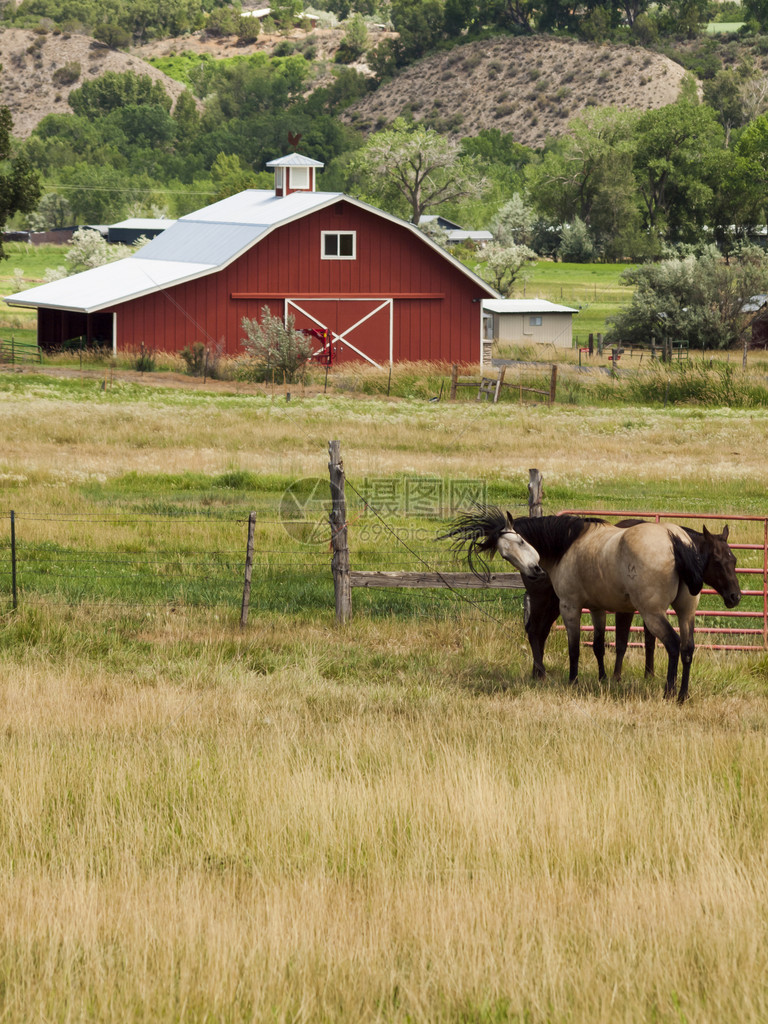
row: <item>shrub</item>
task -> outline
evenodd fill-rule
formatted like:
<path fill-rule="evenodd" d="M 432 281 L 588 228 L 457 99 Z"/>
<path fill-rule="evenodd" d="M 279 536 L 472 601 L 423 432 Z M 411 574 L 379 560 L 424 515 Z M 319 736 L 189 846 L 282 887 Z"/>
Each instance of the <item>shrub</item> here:
<path fill-rule="evenodd" d="M 219 348 L 211 349 L 202 342 L 197 341 L 191 347 L 186 347 L 179 353 L 186 366 L 185 372 L 189 375 L 196 377 L 206 376 L 212 379 L 221 379 L 220 367 L 221 353 Z"/>
<path fill-rule="evenodd" d="M 242 45 L 249 45 L 257 41 L 261 28 L 259 19 L 254 17 L 245 17 L 241 16 L 236 23 L 236 27 L 238 42 Z"/>
<path fill-rule="evenodd" d="M 134 368 L 140 372 L 153 372 L 156 365 L 156 355 L 154 350 L 145 346 L 143 340 L 134 360 Z"/>
<path fill-rule="evenodd" d="M 79 79 L 81 72 L 81 64 L 77 61 L 69 61 L 60 68 L 58 68 L 53 72 L 52 79 L 54 84 L 62 86 L 71 85 Z"/>
<path fill-rule="evenodd" d="M 266 381 L 275 378 L 280 381 L 293 382 L 302 374 L 312 351 L 312 342 L 302 331 L 295 328 L 294 318 L 290 315 L 284 325 L 280 318 L 272 315 L 268 307 L 263 306 L 260 321 L 243 317 L 241 324 L 244 334 L 244 346 L 248 359 L 246 374 L 251 380 Z"/>
<path fill-rule="evenodd" d="M 129 46 L 131 41 L 131 37 L 129 32 L 121 26 L 113 23 L 103 23 L 95 27 L 93 31 L 94 38 L 102 42 L 107 46 L 113 49 L 123 49 Z M 90 54 L 93 60 L 94 55 Z"/>

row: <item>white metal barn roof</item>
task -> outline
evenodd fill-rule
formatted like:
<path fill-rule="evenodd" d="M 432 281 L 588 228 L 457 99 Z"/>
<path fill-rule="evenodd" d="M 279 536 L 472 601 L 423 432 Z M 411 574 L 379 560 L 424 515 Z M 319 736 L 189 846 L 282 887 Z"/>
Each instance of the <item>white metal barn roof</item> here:
<path fill-rule="evenodd" d="M 53 308 L 77 312 L 90 313 L 222 270 L 275 228 L 342 200 L 407 228 L 481 287 L 486 294 L 493 288 L 409 223 L 341 193 L 299 191 L 276 197 L 274 190 L 247 190 L 182 217 L 134 254 L 118 261 L 5 297 L 6 304 L 15 306 Z"/>

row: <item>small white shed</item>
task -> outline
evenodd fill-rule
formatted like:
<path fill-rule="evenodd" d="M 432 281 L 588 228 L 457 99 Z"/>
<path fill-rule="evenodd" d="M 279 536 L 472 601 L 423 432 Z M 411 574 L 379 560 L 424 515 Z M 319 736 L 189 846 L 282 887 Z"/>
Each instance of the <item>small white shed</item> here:
<path fill-rule="evenodd" d="M 560 348 L 571 348 L 573 335 L 572 327 L 573 315 L 579 313 L 578 309 L 554 303 L 544 299 L 532 298 L 528 299 L 491 299 L 483 301 L 484 341 L 489 342 L 495 341 L 514 345 L 547 344 Z"/>

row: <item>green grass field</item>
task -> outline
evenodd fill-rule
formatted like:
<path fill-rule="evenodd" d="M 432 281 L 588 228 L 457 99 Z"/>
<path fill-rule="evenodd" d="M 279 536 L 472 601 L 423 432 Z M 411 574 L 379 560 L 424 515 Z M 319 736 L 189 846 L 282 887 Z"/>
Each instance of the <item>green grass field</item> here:
<path fill-rule="evenodd" d="M 0 263 L 0 297 L 42 284 L 46 269 L 63 266 L 67 247 L 60 245 L 48 245 L 34 246 L 28 243 L 11 242 L 3 244 L 7 258 Z M 16 341 L 32 344 L 37 344 L 37 314 L 35 310 L 11 307 L 0 299 L 0 339 L 9 341 L 12 336 Z"/>
<path fill-rule="evenodd" d="M 353 620 L 343 629 L 335 624 L 325 512 L 329 439 L 340 439 L 346 472 L 352 567 L 409 568 L 450 563 L 445 543 L 434 540 L 453 497 L 475 493 L 524 514 L 529 466 L 544 474 L 545 513 L 572 507 L 768 516 L 767 410 L 690 402 L 535 406 L 428 402 L 431 384 L 409 367 L 409 398 L 363 392 L 273 395 L 116 380 L 104 390 L 98 378 L 0 371 L 0 674 L 4 680 L 0 708 L 0 1015 L 10 1024 L 39 1020 L 362 1022 L 393 1024 L 561 1024 L 763 1022 L 768 1016 L 768 864 L 768 654 L 696 650 L 688 705 L 665 704 L 660 679 L 645 680 L 641 650 L 630 651 L 621 684 L 599 682 L 588 649 L 579 686 L 567 685 L 565 638 L 554 632 L 547 646 L 548 680 L 533 685 L 519 592 L 353 591 Z M 256 562 L 248 626 L 238 627 L 247 513 L 257 511 Z M 10 609 L 10 509 L 16 513 L 19 607 Z M 761 525 L 733 524 L 734 538 L 761 540 Z"/>
<path fill-rule="evenodd" d="M 589 334 L 605 333 L 606 329 L 606 318 L 616 312 L 631 300 L 634 289 L 621 283 L 620 276 L 628 265 L 604 264 L 574 264 L 539 261 L 532 270 L 527 282 L 516 286 L 513 297 L 539 297 L 580 310 L 573 320 L 574 345 L 586 344 Z"/>

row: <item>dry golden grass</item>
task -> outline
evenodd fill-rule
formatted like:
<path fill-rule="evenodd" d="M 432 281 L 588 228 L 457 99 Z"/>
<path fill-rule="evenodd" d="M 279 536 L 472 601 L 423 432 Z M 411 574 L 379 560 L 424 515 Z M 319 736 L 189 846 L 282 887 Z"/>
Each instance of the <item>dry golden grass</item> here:
<path fill-rule="evenodd" d="M 413 402 L 319 396 L 294 398 L 190 393 L 152 388 L 136 394 L 135 385 L 116 385 L 106 399 L 95 380 L 91 391 L 51 397 L 47 386 L 31 384 L 0 401 L 0 419 L 4 440 L 0 461 L 0 478 L 50 483 L 103 479 L 128 472 L 151 473 L 197 471 L 216 474 L 232 468 L 294 476 L 325 474 L 328 439 L 340 438 L 348 474 L 410 473 L 510 479 L 537 465 L 551 484 L 587 478 L 597 481 L 625 476 L 651 480 L 732 481 L 749 478 L 758 484 L 768 482 L 768 462 L 764 456 L 768 439 L 767 410 L 621 407 L 613 408 L 489 406 L 483 403 Z"/>
<path fill-rule="evenodd" d="M 573 693 L 558 678 L 536 691 L 527 685 L 527 657 L 517 621 L 506 635 L 471 616 L 440 624 L 356 621 L 342 638 L 324 623 L 257 619 L 247 637 L 207 615 L 157 610 L 128 630 L 125 610 L 94 607 L 71 612 L 39 604 L 25 611 L 28 645 L 1 646 L 2 696 L 0 939 L 3 1020 L 550 1021 L 762 1021 L 767 1013 L 768 920 L 766 696 L 713 691 L 707 682 L 719 662 L 703 660 L 704 682 L 688 710 L 669 706 L 631 670 L 637 695 L 620 699 L 591 687 Z M 116 617 L 115 655 L 101 666 L 87 652 Z M 52 654 L 61 630 L 81 640 L 62 665 Z M 259 651 L 280 651 L 279 664 L 266 673 L 258 666 Z"/>

